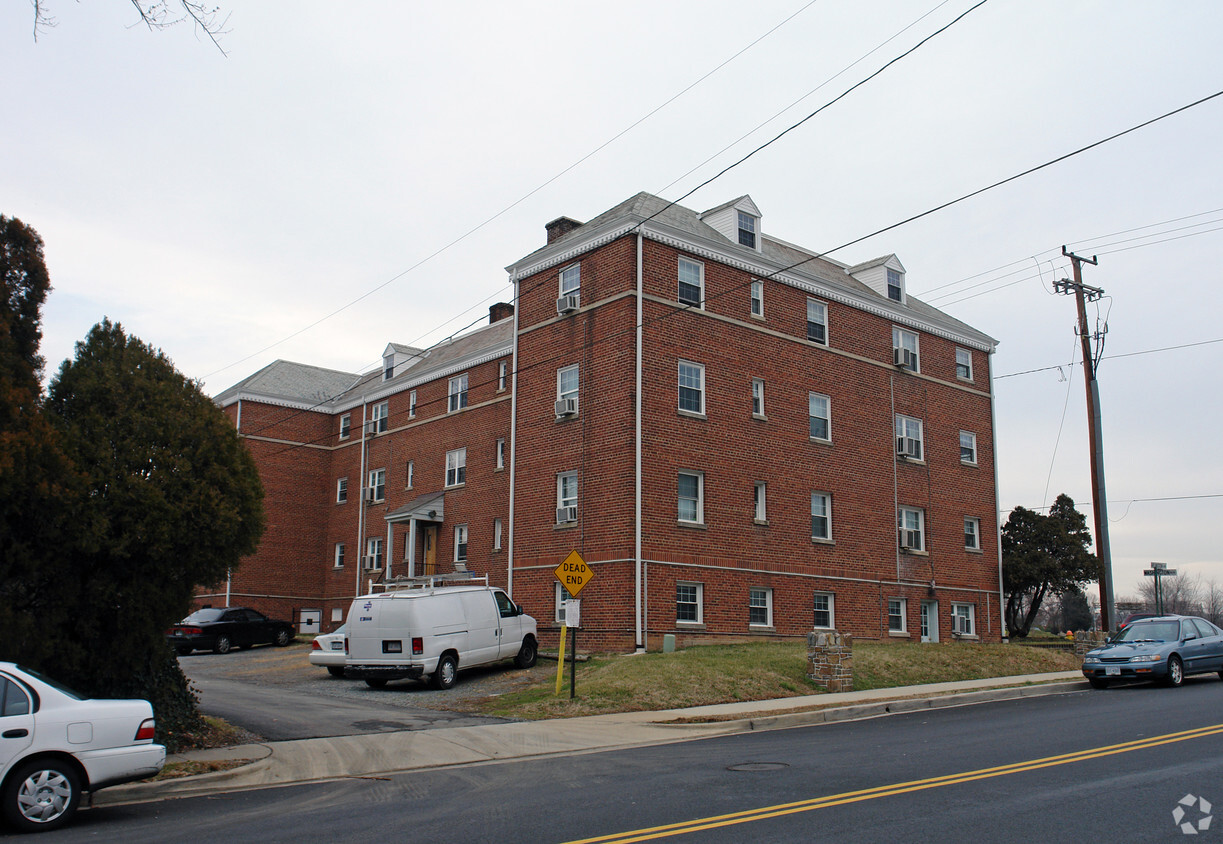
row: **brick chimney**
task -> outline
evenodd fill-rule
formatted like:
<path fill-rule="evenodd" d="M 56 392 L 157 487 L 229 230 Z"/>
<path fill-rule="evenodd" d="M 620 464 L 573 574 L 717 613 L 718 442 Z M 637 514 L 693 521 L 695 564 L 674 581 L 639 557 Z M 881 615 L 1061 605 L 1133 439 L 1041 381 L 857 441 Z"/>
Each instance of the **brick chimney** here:
<path fill-rule="evenodd" d="M 506 318 L 512 317 L 514 313 L 514 304 L 501 302 L 491 305 L 489 309 L 489 316 L 490 324 L 498 322 Z"/>
<path fill-rule="evenodd" d="M 547 240 L 549 244 L 582 225 L 583 223 L 567 217 L 562 216 L 546 224 Z"/>

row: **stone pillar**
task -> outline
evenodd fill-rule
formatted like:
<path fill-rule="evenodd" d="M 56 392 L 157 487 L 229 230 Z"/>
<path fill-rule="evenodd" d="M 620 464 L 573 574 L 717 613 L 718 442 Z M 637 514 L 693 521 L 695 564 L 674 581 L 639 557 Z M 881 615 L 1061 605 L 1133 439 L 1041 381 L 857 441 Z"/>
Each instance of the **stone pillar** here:
<path fill-rule="evenodd" d="M 1103 644 L 1107 639 L 1109 633 L 1102 631 L 1074 631 L 1074 652 L 1081 664 L 1087 652 Z"/>
<path fill-rule="evenodd" d="M 852 646 L 852 637 L 848 634 L 833 631 L 814 631 L 808 634 L 808 677 L 818 685 L 833 693 L 853 691 Z"/>

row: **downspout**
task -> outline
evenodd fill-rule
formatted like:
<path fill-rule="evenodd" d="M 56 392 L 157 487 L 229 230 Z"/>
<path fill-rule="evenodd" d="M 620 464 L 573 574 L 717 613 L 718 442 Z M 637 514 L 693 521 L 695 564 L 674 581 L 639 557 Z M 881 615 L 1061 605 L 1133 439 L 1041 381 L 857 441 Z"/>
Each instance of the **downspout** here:
<path fill-rule="evenodd" d="M 901 572 L 901 556 L 899 536 L 899 510 L 897 468 L 897 460 L 895 450 L 895 429 L 896 421 L 894 391 L 894 376 L 889 375 L 889 394 L 891 415 L 889 424 L 891 432 L 888 439 L 892 460 L 893 476 L 894 520 L 898 526 L 894 535 L 896 544 L 896 581 L 899 585 Z"/>
<path fill-rule="evenodd" d="M 642 549 L 642 476 L 643 340 L 643 236 L 639 227 L 637 234 L 636 257 L 636 341 L 635 386 L 635 599 L 636 652 L 641 653 L 645 651 L 644 588 Z"/>
<path fill-rule="evenodd" d="M 516 270 L 511 273 L 511 282 L 514 286 L 514 312 L 511 384 L 511 418 L 509 468 L 508 531 L 507 538 L 507 593 L 513 598 L 514 549 L 516 454 L 516 412 L 517 408 L 518 340 L 519 316 L 521 305 L 519 294 L 517 274 Z"/>
<path fill-rule="evenodd" d="M 356 562 L 355 597 L 361 595 L 361 578 L 362 562 L 364 557 L 362 544 L 364 536 L 364 525 L 366 490 L 365 483 L 366 433 L 366 403 L 365 396 L 362 396 L 362 407 L 360 465 L 358 481 L 359 498 L 358 515 L 358 540 L 356 544 L 357 558 Z"/>
<path fill-rule="evenodd" d="M 1001 527 L 1002 517 L 997 508 L 998 502 L 998 466 L 996 442 L 997 433 L 996 424 L 996 404 L 993 389 L 992 364 L 992 350 L 987 356 L 987 367 L 989 376 L 991 423 L 991 456 L 994 466 L 994 482 L 996 539 L 998 552 L 998 581 L 1000 624 L 999 629 L 1001 637 L 1006 635 L 1005 614 L 1005 598 L 1003 590 L 1002 555 Z M 992 614 L 988 619 L 992 629 Z"/>
<path fill-rule="evenodd" d="M 225 606 L 229 608 L 231 599 L 232 577 L 232 568 L 228 568 L 227 571 Z M 239 397 L 237 404 L 236 421 L 236 431 L 239 437 L 241 436 L 242 406 L 242 401 Z"/>

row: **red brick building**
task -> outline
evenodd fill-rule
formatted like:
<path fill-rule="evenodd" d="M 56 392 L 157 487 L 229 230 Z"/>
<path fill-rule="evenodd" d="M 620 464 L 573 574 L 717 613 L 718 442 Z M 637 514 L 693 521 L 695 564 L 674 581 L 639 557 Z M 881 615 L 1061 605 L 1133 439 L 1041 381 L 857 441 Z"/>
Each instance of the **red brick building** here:
<path fill-rule="evenodd" d="M 995 340 L 906 294 L 905 269 L 894 255 L 850 267 L 767 235 L 750 196 L 699 214 L 643 193 L 583 224 L 563 217 L 547 225 L 547 245 L 509 266 L 517 306 L 494 305 L 488 326 L 425 350 L 390 344 L 382 371 L 361 376 L 278 361 L 218 396 L 262 468 L 269 524 L 259 551 L 201 603 L 244 603 L 332 630 L 353 597 L 388 577 L 468 570 L 506 587 L 539 620 L 542 641 L 556 640 L 561 591 L 552 570 L 576 549 L 595 573 L 581 594 L 583 646 L 621 650 L 658 645 L 665 633 L 683 640 L 804 635 L 814 627 L 835 627 L 861 637 L 937 641 L 959 636 L 996 641 L 1001 634 L 998 527 L 990 369 Z"/>

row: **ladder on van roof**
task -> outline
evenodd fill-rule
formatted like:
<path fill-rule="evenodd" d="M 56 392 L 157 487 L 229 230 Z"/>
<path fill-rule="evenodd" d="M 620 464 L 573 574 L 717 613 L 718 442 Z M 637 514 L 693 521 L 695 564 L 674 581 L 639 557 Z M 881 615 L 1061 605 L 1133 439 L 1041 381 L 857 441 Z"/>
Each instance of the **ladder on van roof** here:
<path fill-rule="evenodd" d="M 371 584 L 371 593 L 399 591 L 413 589 L 431 589 L 439 586 L 458 585 L 488 585 L 488 575 L 476 575 L 471 572 L 464 571 L 412 577 L 404 576 L 397 576 L 380 583 Z"/>

